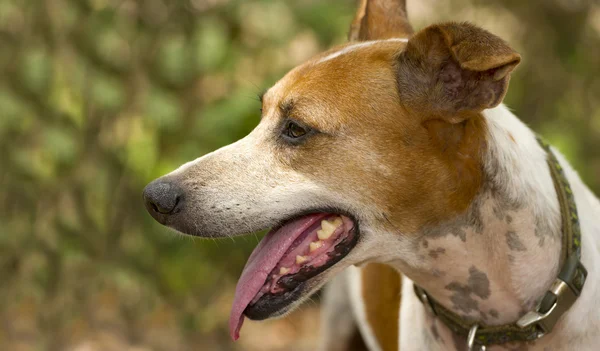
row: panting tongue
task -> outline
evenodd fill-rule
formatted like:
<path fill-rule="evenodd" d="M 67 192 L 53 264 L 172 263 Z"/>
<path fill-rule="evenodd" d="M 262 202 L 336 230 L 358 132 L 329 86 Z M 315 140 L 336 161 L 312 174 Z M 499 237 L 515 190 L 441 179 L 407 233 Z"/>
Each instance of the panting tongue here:
<path fill-rule="evenodd" d="M 271 272 L 282 258 L 290 247 L 298 237 L 316 222 L 324 218 L 327 214 L 313 214 L 299 218 L 288 223 L 277 230 L 268 233 L 253 251 L 237 283 L 233 305 L 231 310 L 229 323 L 230 335 L 235 342 L 239 337 L 239 332 L 242 326 L 244 319 L 243 312 L 263 286 Z"/>

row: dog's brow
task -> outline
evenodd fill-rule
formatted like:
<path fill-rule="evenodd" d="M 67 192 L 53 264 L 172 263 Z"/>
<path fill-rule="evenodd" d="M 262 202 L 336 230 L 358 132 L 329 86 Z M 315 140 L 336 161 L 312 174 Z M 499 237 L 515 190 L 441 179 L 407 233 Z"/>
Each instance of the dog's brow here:
<path fill-rule="evenodd" d="M 280 103 L 279 107 L 283 114 L 285 115 L 289 115 L 293 109 L 294 108 L 294 104 L 293 101 L 285 101 L 281 103 Z"/>
<path fill-rule="evenodd" d="M 262 91 L 258 93 L 258 98 L 261 103 L 263 103 L 264 97 L 265 93 L 266 95 L 267 89 L 263 89 Z"/>

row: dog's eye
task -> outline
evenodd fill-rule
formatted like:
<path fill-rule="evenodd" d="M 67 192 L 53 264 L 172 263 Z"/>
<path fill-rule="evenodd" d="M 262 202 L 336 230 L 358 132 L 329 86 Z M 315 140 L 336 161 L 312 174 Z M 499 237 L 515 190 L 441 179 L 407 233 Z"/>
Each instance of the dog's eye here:
<path fill-rule="evenodd" d="M 285 135 L 290 138 L 295 139 L 299 138 L 307 134 L 307 132 L 308 132 L 306 128 L 301 126 L 295 122 L 291 121 L 289 121 L 286 125 L 284 132 Z"/>

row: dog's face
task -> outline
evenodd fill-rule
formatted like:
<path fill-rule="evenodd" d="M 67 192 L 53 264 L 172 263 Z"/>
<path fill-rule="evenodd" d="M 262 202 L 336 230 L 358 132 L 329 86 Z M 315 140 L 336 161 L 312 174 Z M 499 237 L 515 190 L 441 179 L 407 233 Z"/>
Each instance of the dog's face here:
<path fill-rule="evenodd" d="M 150 184 L 145 190 L 146 206 L 156 220 L 183 233 L 205 237 L 227 237 L 273 228 L 251 256 L 239 282 L 230 323 L 233 337 L 237 337 L 244 315 L 256 319 L 278 316 L 291 309 L 345 267 L 368 261 L 389 259 L 388 247 L 393 247 L 397 256 L 410 251 L 410 241 L 425 227 L 445 220 L 465 210 L 477 192 L 481 181 L 481 150 L 485 143 L 485 127 L 479 114 L 483 109 L 497 105 L 505 94 L 510 72 L 520 58 L 499 39 L 480 29 L 466 24 L 447 24 L 427 28 L 408 40 L 393 39 L 349 45 L 331 50 L 294 69 L 266 92 L 262 99 L 262 118 L 256 129 L 239 141 L 189 163 Z"/>

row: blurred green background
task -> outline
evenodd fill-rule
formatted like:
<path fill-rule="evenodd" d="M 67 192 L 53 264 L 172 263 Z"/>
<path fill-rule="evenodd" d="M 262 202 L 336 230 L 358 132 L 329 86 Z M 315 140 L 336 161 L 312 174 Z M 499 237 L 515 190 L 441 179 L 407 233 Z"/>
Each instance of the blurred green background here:
<path fill-rule="evenodd" d="M 318 336 L 318 304 L 310 304 L 284 320 L 245 324 L 240 342 L 232 344 L 227 337 L 226 324 L 236 279 L 257 238 L 214 241 L 195 240 L 174 235 L 151 219 L 142 206 L 141 191 L 146 183 L 184 163 L 246 135 L 259 121 L 258 94 L 297 64 L 332 45 L 343 43 L 356 6 L 354 0 L 144 0 L 0 0 L 0 350 L 149 350 L 313 350 Z M 408 0 L 409 14 L 416 29 L 440 20 L 469 20 L 501 36 L 522 54 L 524 60 L 513 76 L 506 103 L 535 130 L 545 136 L 565 154 L 597 194 L 600 183 L 600 4 L 584 0 L 500 0 Z"/>

